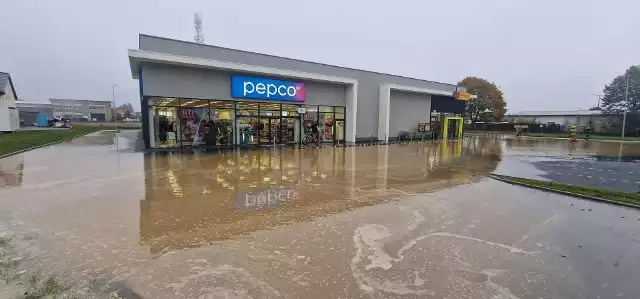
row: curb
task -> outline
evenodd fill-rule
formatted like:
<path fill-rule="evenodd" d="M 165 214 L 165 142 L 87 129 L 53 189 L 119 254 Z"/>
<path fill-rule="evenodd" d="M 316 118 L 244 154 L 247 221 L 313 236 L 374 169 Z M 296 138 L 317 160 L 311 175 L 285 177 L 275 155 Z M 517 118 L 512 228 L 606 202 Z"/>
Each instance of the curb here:
<path fill-rule="evenodd" d="M 6 154 L 2 155 L 0 155 L 0 159 L 6 158 L 11 156 L 29 151 L 40 148 L 57 144 L 63 142 L 67 141 L 80 137 L 102 131 L 104 130 L 100 130 L 94 132 L 75 135 L 71 137 L 52 142 L 24 149 Z"/>
<path fill-rule="evenodd" d="M 640 209 L 640 205 L 636 205 L 632 204 L 615 201 L 586 195 L 559 190 L 545 187 L 533 185 L 512 180 L 507 176 L 500 175 L 496 174 L 488 174 L 489 177 L 496 180 L 514 185 L 518 185 L 534 189 L 570 196 L 584 199 L 594 201 L 607 203 L 615 205 L 628 207 L 633 208 Z"/>

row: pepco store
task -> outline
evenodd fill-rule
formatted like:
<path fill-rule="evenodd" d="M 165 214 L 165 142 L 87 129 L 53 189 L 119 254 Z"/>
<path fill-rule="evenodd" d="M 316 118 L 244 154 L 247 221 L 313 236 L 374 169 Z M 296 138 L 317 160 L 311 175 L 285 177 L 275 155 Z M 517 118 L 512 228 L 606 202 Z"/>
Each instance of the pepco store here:
<path fill-rule="evenodd" d="M 145 148 L 194 147 L 252 145 L 295 145 L 301 142 L 313 122 L 318 124 L 321 143 L 340 144 L 373 139 L 384 141 L 397 137 L 399 132 L 414 130 L 418 123 L 428 122 L 431 111 L 463 113 L 465 101 L 457 101 L 453 94 L 460 89 L 454 85 L 261 54 L 146 35 L 139 35 L 139 50 L 129 50 L 129 59 L 133 77 L 139 80 Z"/>

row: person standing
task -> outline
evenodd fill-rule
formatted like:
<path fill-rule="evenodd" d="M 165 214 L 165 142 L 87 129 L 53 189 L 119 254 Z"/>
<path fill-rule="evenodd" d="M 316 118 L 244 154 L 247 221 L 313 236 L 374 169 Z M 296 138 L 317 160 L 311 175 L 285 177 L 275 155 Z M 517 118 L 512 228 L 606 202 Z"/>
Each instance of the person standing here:
<path fill-rule="evenodd" d="M 311 128 L 312 134 L 313 134 L 316 145 L 317 146 L 321 145 L 320 144 L 319 137 L 319 131 L 318 124 L 319 123 L 315 122 L 313 124 L 312 122 Z"/>
<path fill-rule="evenodd" d="M 585 129 L 585 140 L 589 140 L 591 131 L 590 125 L 589 127 L 588 125 Z"/>
<path fill-rule="evenodd" d="M 571 129 L 570 130 L 570 135 L 569 133 L 570 141 L 572 142 L 576 142 L 577 140 L 577 130 L 576 125 L 572 125 Z"/>

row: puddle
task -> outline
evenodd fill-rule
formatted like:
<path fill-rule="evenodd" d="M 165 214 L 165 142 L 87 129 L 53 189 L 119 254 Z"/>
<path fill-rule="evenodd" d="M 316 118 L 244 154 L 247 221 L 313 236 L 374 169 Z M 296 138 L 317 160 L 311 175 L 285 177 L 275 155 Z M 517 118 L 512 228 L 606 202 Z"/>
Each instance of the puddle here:
<path fill-rule="evenodd" d="M 105 132 L 0 160 L 0 219 L 14 236 L 28 235 L 40 248 L 33 257 L 54 270 L 121 283 L 144 298 L 263 298 L 362 297 L 460 296 L 465 297 L 562 297 L 586 291 L 586 282 L 600 283 L 604 277 L 580 276 L 583 269 L 557 256 L 582 240 L 566 238 L 561 228 L 583 218 L 568 208 L 572 199 L 506 185 L 484 178 L 489 172 L 518 170 L 526 174 L 541 175 L 534 161 L 561 159 L 571 156 L 615 156 L 619 149 L 601 144 L 571 150 L 566 143 L 545 141 L 540 143 L 492 138 L 467 138 L 460 142 L 321 149 L 258 149 L 145 154 L 131 150 L 136 144 L 136 134 Z M 599 205 L 590 222 L 582 224 L 580 236 L 597 233 L 621 213 L 633 220 L 637 212 Z M 605 258 L 607 244 L 628 242 L 636 230 L 624 222 L 614 228 L 620 233 L 592 242 L 594 256 Z M 608 290 L 625 290 L 630 286 L 622 279 Z M 623 151 L 631 153 L 639 149 L 631 146 Z M 593 261 L 583 256 L 579 261 L 589 264 Z M 534 286 L 547 281 L 547 289 Z M 635 244 L 628 249 L 637 253 Z"/>

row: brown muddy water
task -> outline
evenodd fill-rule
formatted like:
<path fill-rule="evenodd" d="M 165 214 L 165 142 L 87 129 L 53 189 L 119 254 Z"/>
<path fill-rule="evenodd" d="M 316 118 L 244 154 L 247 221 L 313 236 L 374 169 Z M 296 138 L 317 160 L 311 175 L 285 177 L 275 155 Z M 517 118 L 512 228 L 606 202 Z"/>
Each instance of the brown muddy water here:
<path fill-rule="evenodd" d="M 0 160 L 0 234 L 11 235 L 30 262 L 25 270 L 52 271 L 73 280 L 116 282 L 141 298 L 640 298 L 636 277 L 640 274 L 640 215 L 639 211 L 511 186 L 485 177 L 489 172 L 539 174 L 529 160 L 579 157 L 618 157 L 620 150 L 619 143 L 594 142 L 590 147 L 571 149 L 565 140 L 515 140 L 492 137 L 474 137 L 455 142 L 341 148 L 232 150 L 185 153 L 143 154 L 130 149 L 136 137 L 127 131 L 119 136 L 105 132 Z M 623 144 L 624 157 L 640 151 L 639 145 Z M 15 299 L 14 289 L 5 289 L 0 294 Z"/>

